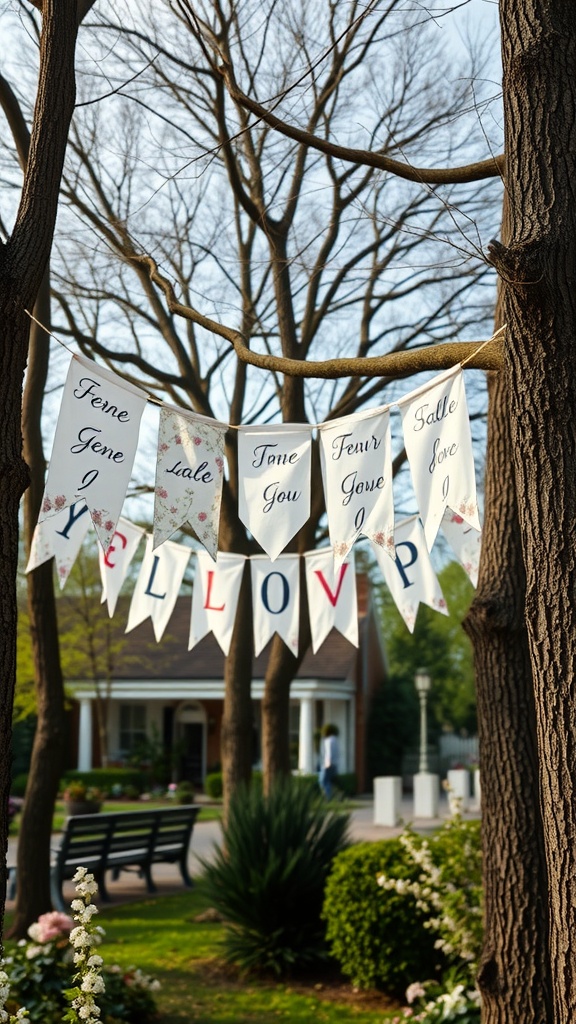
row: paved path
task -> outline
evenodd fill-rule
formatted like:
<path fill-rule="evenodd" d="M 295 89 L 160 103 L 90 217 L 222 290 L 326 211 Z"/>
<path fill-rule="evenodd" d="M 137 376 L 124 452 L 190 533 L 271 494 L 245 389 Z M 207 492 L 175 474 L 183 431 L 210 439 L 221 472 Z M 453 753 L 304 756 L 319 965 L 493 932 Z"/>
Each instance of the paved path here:
<path fill-rule="evenodd" d="M 194 827 L 188 866 L 193 877 L 201 872 L 201 860 L 210 860 L 213 851 L 221 842 L 221 827 L 218 821 L 197 822 Z M 351 814 L 350 834 L 354 841 L 375 841 L 399 834 L 403 826 L 389 827 L 375 824 L 372 799 L 367 799 L 362 805 L 355 808 Z M 144 882 L 135 874 L 123 872 L 117 881 L 106 881 L 113 904 L 144 899 L 147 894 Z M 176 866 L 159 864 L 153 867 L 153 875 L 160 896 L 183 891 L 180 872 Z M 414 819 L 412 800 L 405 799 L 402 806 L 402 816 L 405 823 L 410 822 L 417 831 L 429 831 L 439 826 L 449 813 L 446 799 L 441 802 L 440 815 L 437 819 Z M 16 864 L 17 837 L 9 839 L 8 864 Z M 63 888 L 65 899 L 74 898 L 74 888 L 71 882 L 66 882 Z M 471 811 L 464 816 L 471 818 L 478 817 L 480 813 Z M 5 909 L 10 910 L 15 904 L 8 899 Z M 58 841 L 58 837 L 54 836 L 54 846 Z"/>

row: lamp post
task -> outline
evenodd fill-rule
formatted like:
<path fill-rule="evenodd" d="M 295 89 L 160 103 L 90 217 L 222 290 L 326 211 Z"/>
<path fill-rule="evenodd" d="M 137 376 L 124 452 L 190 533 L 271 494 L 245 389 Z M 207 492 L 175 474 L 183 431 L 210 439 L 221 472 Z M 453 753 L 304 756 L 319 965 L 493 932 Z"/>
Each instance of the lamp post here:
<path fill-rule="evenodd" d="M 427 726 L 427 701 L 431 686 L 431 677 L 427 669 L 421 668 L 416 671 L 415 678 L 415 686 L 420 700 L 420 739 L 419 768 L 418 772 L 414 777 L 414 806 L 416 818 L 434 818 L 438 816 L 439 796 L 439 776 L 429 772 L 428 759 Z"/>
<path fill-rule="evenodd" d="M 427 720 L 427 700 L 429 692 L 431 688 L 431 677 L 426 668 L 420 668 L 416 671 L 415 678 L 415 684 L 420 703 L 420 741 L 419 764 L 419 773 L 428 773 L 429 768 L 428 763 Z"/>

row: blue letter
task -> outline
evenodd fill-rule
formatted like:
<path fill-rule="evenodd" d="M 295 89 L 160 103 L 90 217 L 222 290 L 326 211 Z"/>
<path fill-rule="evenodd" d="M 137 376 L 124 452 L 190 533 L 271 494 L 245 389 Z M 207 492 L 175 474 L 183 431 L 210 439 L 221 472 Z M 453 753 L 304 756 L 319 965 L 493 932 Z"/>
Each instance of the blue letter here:
<path fill-rule="evenodd" d="M 262 585 L 261 592 L 262 600 L 267 611 L 271 614 L 279 614 L 283 612 L 289 603 L 290 593 L 288 582 L 286 578 L 282 573 L 276 571 L 268 574 L 264 580 Z M 282 581 L 283 593 L 283 602 L 281 607 L 275 611 L 271 608 L 268 602 L 268 586 L 269 580 L 274 576 L 279 576 Z"/>
<path fill-rule="evenodd" d="M 69 533 L 72 527 L 75 523 L 84 513 L 88 512 L 88 508 L 85 501 L 80 511 L 76 514 L 75 510 L 79 502 L 74 502 L 69 508 L 69 517 L 66 525 L 62 531 L 56 531 L 56 533 L 62 536 L 66 539 L 69 539 Z"/>
<path fill-rule="evenodd" d="M 156 573 L 159 560 L 158 554 L 153 556 L 154 561 L 154 565 L 150 574 L 149 580 L 145 590 L 145 594 L 161 600 L 165 599 L 166 593 L 160 595 L 153 593 L 151 588 L 153 584 L 154 578 Z"/>
<path fill-rule="evenodd" d="M 407 576 L 405 570 L 414 564 L 418 557 L 418 552 L 416 546 L 412 543 L 408 541 L 397 543 L 396 548 L 395 562 L 403 581 L 403 585 L 405 589 L 414 584 L 414 581 L 410 581 Z M 405 564 L 401 561 L 398 555 L 398 549 L 402 547 L 407 547 L 412 557 Z"/>

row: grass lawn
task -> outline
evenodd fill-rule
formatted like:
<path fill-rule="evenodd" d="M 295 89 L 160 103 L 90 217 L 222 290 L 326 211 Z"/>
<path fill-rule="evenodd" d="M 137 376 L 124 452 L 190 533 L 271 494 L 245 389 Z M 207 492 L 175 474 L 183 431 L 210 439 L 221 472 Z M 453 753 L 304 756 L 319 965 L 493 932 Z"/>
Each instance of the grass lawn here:
<path fill-rule="evenodd" d="M 160 1015 L 159 1024 L 267 1024 L 279 1020 L 297 1024 L 308 1024 L 312 1020 L 317 1024 L 381 1024 L 399 1011 L 384 995 L 353 993 L 349 986 L 327 972 L 312 979 L 286 984 L 241 979 L 220 960 L 223 929 L 220 923 L 195 920 L 209 905 L 200 879 L 193 891 L 105 909 L 97 919 L 107 934 L 100 951 L 108 963 L 115 962 L 124 967 L 137 966 L 158 978 L 162 987 L 157 999 Z"/>
<path fill-rule="evenodd" d="M 134 801 L 108 800 L 102 804 L 101 812 L 124 811 L 141 810 L 146 807 L 151 808 L 172 806 L 167 800 Z M 222 813 L 222 805 L 202 805 L 197 821 L 220 820 Z M 66 815 L 65 806 L 63 800 L 57 800 L 53 820 L 53 831 L 57 832 L 62 830 Z M 10 836 L 18 836 L 19 829 L 20 815 L 17 814 L 10 826 Z"/>

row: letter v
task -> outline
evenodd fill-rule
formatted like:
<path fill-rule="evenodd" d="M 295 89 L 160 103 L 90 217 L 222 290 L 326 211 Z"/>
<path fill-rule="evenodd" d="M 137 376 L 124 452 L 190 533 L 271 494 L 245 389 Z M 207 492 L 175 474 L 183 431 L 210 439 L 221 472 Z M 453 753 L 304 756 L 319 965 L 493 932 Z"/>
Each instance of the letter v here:
<path fill-rule="evenodd" d="M 338 601 L 346 571 L 349 567 L 350 563 L 343 563 L 340 567 L 338 580 L 335 592 L 333 594 L 321 570 L 314 570 L 314 571 L 323 587 L 328 598 L 332 606 L 335 607 Z"/>

